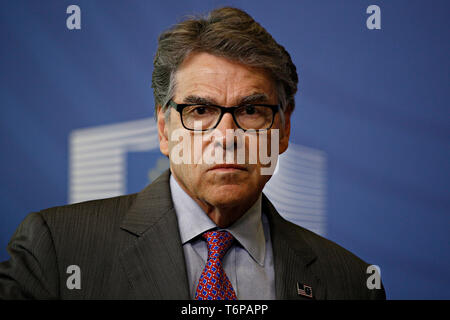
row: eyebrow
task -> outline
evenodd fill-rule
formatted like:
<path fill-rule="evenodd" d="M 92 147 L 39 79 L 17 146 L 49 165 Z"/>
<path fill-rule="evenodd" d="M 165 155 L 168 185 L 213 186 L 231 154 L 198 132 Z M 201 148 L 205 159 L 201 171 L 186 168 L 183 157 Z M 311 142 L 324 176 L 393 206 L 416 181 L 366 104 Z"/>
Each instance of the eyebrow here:
<path fill-rule="evenodd" d="M 255 93 L 248 96 L 241 98 L 239 105 L 249 104 L 256 103 L 265 103 L 269 101 L 269 100 L 268 96 L 264 93 Z"/>
<path fill-rule="evenodd" d="M 202 97 L 194 95 L 189 95 L 183 99 L 184 103 L 189 104 L 199 104 L 212 105 L 217 104 L 215 100 L 212 98 L 205 96 L 207 97 Z"/>
<path fill-rule="evenodd" d="M 239 105 L 243 105 L 255 103 L 265 103 L 269 101 L 268 96 L 264 93 L 255 93 L 241 98 L 239 103 L 237 104 Z M 215 99 L 207 96 L 203 97 L 198 96 L 194 95 L 189 95 L 183 99 L 184 103 L 189 104 L 197 104 L 214 105 L 218 105 Z"/>

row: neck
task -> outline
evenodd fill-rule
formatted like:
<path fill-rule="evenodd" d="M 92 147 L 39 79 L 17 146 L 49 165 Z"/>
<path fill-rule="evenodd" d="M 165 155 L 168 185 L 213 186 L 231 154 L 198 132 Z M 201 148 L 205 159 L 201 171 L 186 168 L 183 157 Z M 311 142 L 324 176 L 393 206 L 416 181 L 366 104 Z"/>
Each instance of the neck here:
<path fill-rule="evenodd" d="M 245 214 L 253 205 L 258 198 L 246 201 L 246 203 L 239 204 L 235 205 L 223 206 L 216 206 L 212 205 L 201 199 L 197 198 L 193 198 L 199 205 L 207 215 L 217 226 L 221 228 L 225 228 L 230 226 Z"/>
<path fill-rule="evenodd" d="M 215 205 L 208 202 L 204 199 L 197 197 L 193 196 L 189 190 L 178 179 L 174 174 L 174 177 L 180 187 L 193 199 L 213 222 L 220 228 L 225 228 L 230 226 L 246 213 L 255 203 L 258 199 L 260 195 L 255 195 L 254 199 L 244 199 L 247 200 L 239 203 Z"/>

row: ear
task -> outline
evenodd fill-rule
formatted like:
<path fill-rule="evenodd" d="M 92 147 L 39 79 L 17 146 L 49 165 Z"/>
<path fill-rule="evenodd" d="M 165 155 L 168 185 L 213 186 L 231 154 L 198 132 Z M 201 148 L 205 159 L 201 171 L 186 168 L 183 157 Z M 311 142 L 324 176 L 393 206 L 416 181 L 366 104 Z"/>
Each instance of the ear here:
<path fill-rule="evenodd" d="M 157 109 L 158 115 L 157 119 L 158 133 L 160 148 L 161 153 L 167 156 L 169 155 L 169 148 L 168 129 L 168 125 L 166 122 L 165 115 L 163 111 L 161 106 L 158 106 Z"/>
<path fill-rule="evenodd" d="M 285 115 L 285 123 L 284 127 L 279 130 L 283 132 L 280 138 L 279 153 L 280 154 L 284 153 L 287 150 L 289 142 L 291 124 L 290 119 L 292 111 L 286 111 L 284 115 Z"/>

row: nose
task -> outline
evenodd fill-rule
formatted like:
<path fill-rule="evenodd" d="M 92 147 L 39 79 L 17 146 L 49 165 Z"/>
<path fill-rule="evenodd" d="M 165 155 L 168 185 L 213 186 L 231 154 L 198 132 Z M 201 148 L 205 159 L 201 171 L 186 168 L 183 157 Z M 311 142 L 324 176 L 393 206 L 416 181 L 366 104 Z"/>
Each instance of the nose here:
<path fill-rule="evenodd" d="M 216 128 L 215 136 L 216 142 L 221 144 L 222 148 L 226 148 L 235 147 L 236 142 L 236 138 L 233 132 L 238 128 L 235 122 L 231 113 L 225 113 Z M 234 130 L 231 132 L 229 132 L 227 138 L 227 130 Z"/>
<path fill-rule="evenodd" d="M 226 130 L 229 129 L 237 129 L 236 123 L 234 121 L 233 117 L 231 113 L 225 113 L 219 123 L 216 128 L 225 134 Z"/>

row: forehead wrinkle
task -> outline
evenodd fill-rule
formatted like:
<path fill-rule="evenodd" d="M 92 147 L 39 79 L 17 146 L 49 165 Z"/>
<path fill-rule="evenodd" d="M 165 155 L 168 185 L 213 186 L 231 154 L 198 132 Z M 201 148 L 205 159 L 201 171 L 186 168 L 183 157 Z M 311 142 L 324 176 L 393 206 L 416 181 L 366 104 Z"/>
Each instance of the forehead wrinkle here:
<path fill-rule="evenodd" d="M 183 75 L 179 80 L 179 74 L 177 74 L 177 83 L 178 85 L 174 93 L 174 97 L 181 99 L 187 103 L 197 103 L 198 101 L 193 100 L 201 100 L 199 98 L 208 99 L 210 103 L 217 104 L 218 100 L 214 97 L 221 97 L 225 95 L 223 91 L 219 86 L 209 82 L 202 78 L 197 75 Z M 186 101 L 188 97 L 190 101 Z"/>
<path fill-rule="evenodd" d="M 257 81 L 257 83 L 242 83 L 238 84 L 234 83 L 229 84 L 225 82 L 222 88 L 219 84 L 209 83 L 203 78 L 190 77 L 186 79 L 178 79 L 178 85 L 175 91 L 176 98 L 181 99 L 186 103 L 208 103 L 226 106 L 256 103 L 275 103 L 276 95 L 272 86 Z"/>
<path fill-rule="evenodd" d="M 190 96 L 195 96 L 207 99 L 209 103 L 226 106 L 238 105 L 246 103 L 259 103 L 275 102 L 274 89 L 274 83 L 269 83 L 273 80 L 262 70 L 252 68 L 216 57 L 217 64 L 212 63 L 208 64 L 199 55 L 193 55 L 189 59 L 184 61 L 182 67 L 177 71 L 176 76 L 177 87 L 175 92 L 178 99 L 185 99 Z M 184 103 L 197 103 L 192 98 Z"/>

